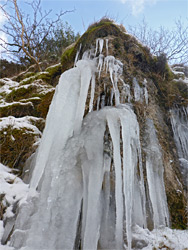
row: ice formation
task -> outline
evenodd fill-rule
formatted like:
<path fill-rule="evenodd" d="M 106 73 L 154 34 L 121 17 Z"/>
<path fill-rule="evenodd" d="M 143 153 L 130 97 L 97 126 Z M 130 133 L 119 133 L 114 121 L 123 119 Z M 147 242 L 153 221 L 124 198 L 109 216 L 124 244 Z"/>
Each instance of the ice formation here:
<path fill-rule="evenodd" d="M 169 218 L 168 214 L 166 196 L 163 179 L 163 174 L 164 170 L 163 166 L 162 155 L 158 140 L 156 134 L 154 125 L 152 120 L 148 118 L 146 124 L 146 139 L 147 143 L 146 150 L 146 166 L 147 178 L 149 195 L 150 197 L 153 214 L 153 218 L 154 228 L 158 228 L 160 225 L 169 226 Z"/>
<path fill-rule="evenodd" d="M 123 64 L 113 56 L 108 55 L 108 40 L 106 40 L 106 55 L 102 55 L 104 43 L 104 39 L 97 39 L 95 52 L 85 51 L 82 60 L 77 61 L 79 50 L 75 62 L 75 67 L 62 74 L 47 116 L 46 125 L 38 153 L 35 167 L 30 184 L 30 196 L 28 196 L 28 203 L 24 204 L 17 219 L 14 232 L 11 241 L 11 245 L 18 249 L 57 249 L 98 249 L 131 249 L 133 225 L 147 228 L 146 195 L 142 162 L 142 152 L 140 143 L 139 126 L 136 116 L 130 103 L 132 98 L 129 85 L 122 81 Z M 151 215 L 155 227 L 168 225 L 168 213 L 163 178 L 163 167 L 160 148 L 152 121 L 148 120 L 147 126 L 149 130 L 148 144 L 145 149 L 147 157 L 147 167 L 148 189 L 151 202 Z M 97 108 L 94 110 L 93 106 L 97 74 L 99 78 L 102 71 L 108 73 L 112 88 L 110 105 L 105 107 L 105 102 L 102 96 L 98 96 Z M 140 101 L 144 97 L 148 104 L 146 84 L 144 86 L 145 90 L 139 86 L 136 78 L 133 79 L 135 101 Z M 89 88 L 91 89 L 89 105 L 89 112 L 84 116 Z M 118 86 L 119 82 L 123 83 L 124 92 L 121 99 Z M 37 190 L 39 194 L 38 198 L 32 196 L 33 190 Z M 115 106 L 112 106 L 113 95 L 115 99 Z M 160 191 L 155 194 L 154 189 Z M 28 213 L 24 223 L 23 219 Z M 28 218 L 29 213 L 32 217 Z"/>
<path fill-rule="evenodd" d="M 179 159 L 181 167 L 181 171 L 183 179 L 184 179 L 185 185 L 188 185 L 188 107 L 183 107 L 181 108 L 174 108 L 170 111 L 171 115 L 171 123 L 175 141 L 179 157 Z"/>

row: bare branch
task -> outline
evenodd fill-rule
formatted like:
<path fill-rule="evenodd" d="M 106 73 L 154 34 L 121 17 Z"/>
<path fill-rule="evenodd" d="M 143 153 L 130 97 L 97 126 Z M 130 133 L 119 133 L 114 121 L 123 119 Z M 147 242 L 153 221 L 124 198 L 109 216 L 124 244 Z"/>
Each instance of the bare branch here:
<path fill-rule="evenodd" d="M 62 16 L 69 12 L 73 12 L 75 10 L 67 11 L 60 11 L 60 13 L 56 15 L 56 19 L 52 20 L 51 21 L 49 17 L 52 11 L 53 10 L 42 11 L 41 6 L 41 0 L 34 0 L 27 4 L 30 9 L 30 13 L 21 12 L 23 11 L 18 5 L 17 0 L 8 0 L 5 5 L 0 5 L 0 8 L 7 21 L 0 29 L 0 33 L 1 32 L 8 37 L 8 42 L 0 38 L 0 46 L 5 49 L 9 52 L 15 53 L 16 56 L 20 57 L 24 56 L 30 58 L 31 61 L 37 65 L 40 71 L 40 66 L 39 61 L 43 58 L 43 54 L 47 54 L 44 47 L 48 48 L 49 45 L 44 44 L 53 37 L 51 34 L 61 21 Z"/>
<path fill-rule="evenodd" d="M 171 30 L 167 29 L 162 26 L 158 29 L 156 30 L 152 30 L 146 22 L 144 18 L 142 22 L 139 26 L 129 27 L 130 33 L 131 33 L 135 36 L 143 43 L 151 49 L 151 51 L 154 55 L 158 55 L 162 53 L 166 54 L 167 60 L 172 63 L 174 63 L 183 62 L 184 64 L 188 63 L 188 21 L 186 25 L 185 25 L 180 18 L 176 21 L 175 22 L 175 27 Z"/>

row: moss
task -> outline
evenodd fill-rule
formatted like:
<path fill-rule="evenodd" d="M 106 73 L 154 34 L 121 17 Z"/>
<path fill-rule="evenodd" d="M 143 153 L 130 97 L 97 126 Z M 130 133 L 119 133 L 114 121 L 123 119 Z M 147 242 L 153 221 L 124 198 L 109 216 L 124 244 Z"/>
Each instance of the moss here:
<path fill-rule="evenodd" d="M 154 83 L 157 88 L 158 92 L 158 101 L 159 105 L 167 110 L 171 108 L 175 105 L 182 106 L 186 106 L 188 105 L 188 101 L 187 88 L 181 81 L 174 81 L 174 79 L 172 79 L 173 75 L 172 74 L 174 73 L 170 73 L 169 77 L 166 77 L 169 79 L 165 79 L 163 75 L 155 73 L 152 73 L 151 77 L 152 77 Z"/>
<path fill-rule="evenodd" d="M 1 145 L 0 143 L 1 149 L 1 162 L 5 165 L 9 166 L 11 168 L 18 168 L 19 170 L 20 175 L 21 175 L 23 168 L 23 166 L 28 157 L 33 153 L 33 144 L 35 141 L 35 136 L 36 136 L 30 129 L 26 128 L 18 129 L 14 129 L 9 125 L 8 127 L 4 128 L 0 131 Z"/>
<path fill-rule="evenodd" d="M 165 65 L 165 74 L 164 72 L 165 76 L 165 79 L 168 80 L 172 80 L 174 77 L 174 75 L 169 66 L 167 62 Z"/>
<path fill-rule="evenodd" d="M 49 92 L 44 96 L 40 99 L 42 99 L 40 104 L 38 105 L 36 111 L 37 109 L 37 113 L 39 113 L 40 117 L 45 118 L 46 118 L 49 108 L 50 105 L 54 94 L 54 91 L 50 91 L 52 92 Z"/>
<path fill-rule="evenodd" d="M 117 25 L 113 24 L 114 23 L 109 21 L 103 22 L 104 21 L 97 23 L 97 25 L 88 28 L 88 29 L 84 34 L 79 40 L 79 41 L 77 42 L 82 43 L 82 49 L 84 49 L 84 51 L 89 48 L 90 44 L 95 41 L 96 38 L 102 38 L 111 35 L 118 37 L 118 36 L 121 37 L 125 34 L 121 32 Z"/>
<path fill-rule="evenodd" d="M 50 79 L 50 75 L 49 72 L 39 72 L 37 73 L 33 73 L 35 74 L 31 76 L 22 80 L 20 83 L 20 85 L 24 85 L 29 84 L 35 81 L 36 80 L 41 79 L 47 83 L 49 83 Z"/>
<path fill-rule="evenodd" d="M 15 117 L 22 117 L 28 115 L 34 115 L 34 108 L 31 102 L 26 102 L 28 103 L 13 103 L 13 104 L 2 107 L 0 107 L 0 117 L 14 116 Z"/>
<path fill-rule="evenodd" d="M 51 67 L 46 68 L 46 72 L 48 72 L 49 73 L 50 77 L 54 77 L 54 76 L 62 74 L 61 73 L 61 64 L 56 64 L 58 65 L 49 66 Z"/>
<path fill-rule="evenodd" d="M 169 206 L 169 210 L 171 217 L 172 228 L 177 229 L 186 229 L 187 227 L 187 223 L 186 206 L 186 202 L 184 197 L 182 193 L 177 193 L 174 191 L 168 194 L 167 192 L 167 199 Z"/>
<path fill-rule="evenodd" d="M 21 81 L 20 80 L 20 85 L 24 85 L 32 83 L 35 79 L 36 81 L 36 74 L 34 74 L 34 75 L 24 79 Z"/>
<path fill-rule="evenodd" d="M 45 120 L 43 118 L 35 119 L 30 118 L 29 120 L 31 124 L 35 126 L 42 132 L 43 132 L 45 125 Z"/>
<path fill-rule="evenodd" d="M 21 80 L 23 80 L 30 77 L 35 75 L 37 73 L 31 72 L 27 72 L 23 77 L 23 79 Z"/>
<path fill-rule="evenodd" d="M 62 55 L 61 60 L 62 68 L 62 72 L 72 67 L 74 63 L 74 59 L 78 50 L 80 46 L 81 43 L 82 45 L 80 53 L 82 55 L 84 51 L 85 51 L 90 48 L 92 44 L 96 44 L 95 43 L 96 38 L 100 38 L 105 37 L 109 35 L 120 36 L 122 37 L 124 35 L 118 27 L 117 25 L 113 24 L 113 22 L 108 19 L 104 19 L 90 26 L 86 32 L 81 36 L 77 42 L 66 49 Z"/>
<path fill-rule="evenodd" d="M 29 85 L 27 88 L 23 86 L 24 87 L 21 87 L 14 89 L 6 96 L 5 101 L 9 102 L 18 101 L 21 99 L 26 99 L 32 97 L 33 93 L 37 92 L 37 87 L 38 89 L 37 85 Z"/>
<path fill-rule="evenodd" d="M 73 66 L 75 55 L 76 57 L 77 46 L 71 46 L 67 48 L 64 52 L 61 58 L 61 63 L 62 67 L 61 71 L 63 72 L 67 70 L 68 69 Z"/>

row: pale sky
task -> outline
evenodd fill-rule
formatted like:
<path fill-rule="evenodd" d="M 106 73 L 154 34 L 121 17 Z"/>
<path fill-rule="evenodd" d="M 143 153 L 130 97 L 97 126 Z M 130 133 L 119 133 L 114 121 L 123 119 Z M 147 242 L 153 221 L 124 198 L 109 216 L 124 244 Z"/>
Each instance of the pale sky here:
<path fill-rule="evenodd" d="M 68 0 L 42 0 L 42 3 L 45 8 L 53 9 L 54 13 L 59 11 L 60 9 L 67 10 L 71 10 L 75 8 L 75 13 L 69 13 L 64 16 L 64 20 L 68 21 L 76 32 L 83 33 L 91 23 L 98 20 L 102 17 L 106 15 L 110 17 L 114 18 L 117 23 L 122 23 L 125 27 L 129 25 L 134 25 L 140 22 L 144 17 L 151 27 L 155 28 L 162 25 L 169 28 L 173 26 L 175 20 L 181 16 L 184 21 L 188 16 L 188 0 L 101 0 L 84 0 Z"/>
<path fill-rule="evenodd" d="M 173 28 L 175 20 L 181 17 L 183 21 L 188 23 L 188 0 L 101 0 L 41 0 L 43 9 L 47 10 L 52 9 L 52 18 L 61 10 L 75 10 L 74 12 L 65 14 L 63 17 L 63 21 L 67 21 L 72 27 L 75 32 L 84 33 L 88 26 L 94 22 L 97 21 L 106 15 L 114 19 L 118 23 L 123 25 L 128 28 L 129 24 L 133 26 L 139 24 L 144 17 L 149 26 L 154 29 L 161 26 L 161 25 L 168 28 Z M 17 0 L 19 5 L 25 10 L 25 4 L 26 0 Z M 0 25 L 3 23 L 4 19 L 1 12 L 0 15 Z M 0 0 L 1 5 L 5 0 Z M 1 32 L 0 36 L 2 36 Z"/>

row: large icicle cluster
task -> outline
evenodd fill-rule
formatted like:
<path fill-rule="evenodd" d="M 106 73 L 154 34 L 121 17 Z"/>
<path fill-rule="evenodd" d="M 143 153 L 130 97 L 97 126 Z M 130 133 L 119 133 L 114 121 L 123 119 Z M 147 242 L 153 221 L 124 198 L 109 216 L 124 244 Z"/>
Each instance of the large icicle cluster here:
<path fill-rule="evenodd" d="M 24 204 L 20 213 L 22 215 L 26 213 L 32 215 L 30 219 L 26 219 L 27 227 L 19 215 L 15 227 L 16 229 L 11 240 L 11 244 L 18 249 L 25 247 L 24 249 L 80 249 L 121 249 L 126 248 L 131 250 L 132 238 L 132 230 L 133 226 L 147 227 L 146 200 L 139 130 L 139 124 L 130 103 L 122 104 L 122 97 L 119 92 L 118 84 L 123 82 L 123 94 L 129 103 L 132 98 L 129 85 L 124 83 L 122 76 L 123 64 L 112 56 L 108 55 L 108 40 L 97 39 L 95 50 L 86 51 L 83 55 L 82 60 L 78 60 L 81 46 L 75 59 L 75 67 L 63 73 L 59 81 L 47 118 L 46 125 L 36 160 L 36 164 L 30 184 L 30 195 L 28 199 L 28 203 Z M 148 190 L 151 202 L 151 212 L 154 226 L 168 225 L 168 212 L 163 181 L 163 169 L 160 148 L 152 121 L 148 121 L 149 137 L 148 144 L 146 148 L 147 162 Z M 96 77 L 100 77 L 102 72 L 108 74 L 112 87 L 111 97 L 115 99 L 115 106 L 98 105 L 97 110 L 93 111 Z M 146 105 L 148 101 L 146 82 L 143 89 L 140 90 L 135 78 L 135 101 L 145 98 Z M 85 109 L 89 88 L 91 89 L 89 108 L 89 113 L 84 117 Z M 32 192 L 37 189 L 39 193 L 39 198 L 33 200 Z M 106 56 L 102 55 L 104 43 L 106 47 Z M 36 207 L 28 204 L 36 203 Z M 157 189 L 157 194 L 153 191 Z"/>

